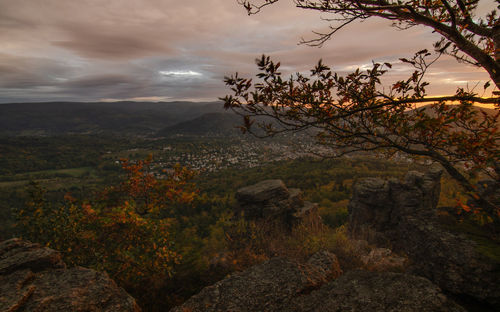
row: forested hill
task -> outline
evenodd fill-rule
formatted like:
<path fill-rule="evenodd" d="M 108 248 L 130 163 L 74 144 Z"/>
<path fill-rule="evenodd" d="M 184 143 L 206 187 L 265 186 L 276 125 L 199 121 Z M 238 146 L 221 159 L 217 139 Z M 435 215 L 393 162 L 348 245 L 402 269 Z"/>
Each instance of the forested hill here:
<path fill-rule="evenodd" d="M 0 105 L 0 136 L 47 136 L 73 134 L 103 134 L 151 136 L 237 136 L 241 133 L 238 128 L 242 123 L 241 117 L 229 111 L 224 111 L 222 102 L 97 102 L 91 103 L 69 102 L 48 102 L 46 103 L 17 103 Z M 480 108 L 490 116 L 497 112 L 492 109 Z M 268 123 L 273 120 L 265 119 Z M 256 120 L 262 122 L 263 118 Z"/>
<path fill-rule="evenodd" d="M 0 135 L 50 135 L 74 133 L 96 133 L 109 132 L 119 134 L 152 134 L 165 127 L 195 118 L 207 113 L 222 112 L 223 108 L 221 102 L 161 102 L 157 103 L 145 102 L 105 102 L 87 103 L 65 102 L 52 102 L 48 103 L 26 103 L 4 104 L 0 105 Z"/>
<path fill-rule="evenodd" d="M 242 117 L 231 112 L 215 112 L 211 113 L 208 113 L 190 120 L 184 121 L 174 125 L 166 127 L 158 132 L 158 136 L 185 136 L 183 135 L 192 136 L 237 136 L 241 134 L 241 132 L 238 128 L 242 123 Z"/>
<path fill-rule="evenodd" d="M 479 107 L 475 106 L 477 107 L 475 107 L 478 112 L 482 112 L 486 113 L 489 116 L 495 116 L 498 112 L 499 111 L 493 108 Z M 419 108 L 424 108 L 426 113 L 432 115 L 430 116 L 435 116 L 435 112 L 431 107 L 431 105 L 426 105 L 422 107 Z M 481 113 L 478 115 L 480 118 L 480 114 L 483 114 Z M 456 105 L 452 105 L 450 106 L 454 106 Z"/>

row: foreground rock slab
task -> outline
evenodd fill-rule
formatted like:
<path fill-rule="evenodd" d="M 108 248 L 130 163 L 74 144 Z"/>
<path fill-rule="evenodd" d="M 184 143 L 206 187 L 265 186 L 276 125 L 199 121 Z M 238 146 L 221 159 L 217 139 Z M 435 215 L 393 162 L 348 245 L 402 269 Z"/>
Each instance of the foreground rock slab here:
<path fill-rule="evenodd" d="M 424 278 L 406 274 L 386 272 L 350 271 L 336 280 L 325 285 L 318 290 L 314 291 L 307 295 L 298 297 L 285 310 L 297 312 L 326 312 L 349 311 L 377 312 L 382 311 L 391 312 L 449 311 L 464 312 L 463 308 L 447 298 L 436 285 Z"/>
<path fill-rule="evenodd" d="M 339 277 L 340 271 L 335 255 L 327 252 L 321 252 L 312 256 L 310 260 L 304 264 L 281 258 L 275 258 L 251 268 L 244 272 L 232 275 L 212 286 L 207 287 L 180 306 L 175 308 L 170 312 L 196 312 L 207 311 L 257 312 L 266 311 L 270 312 L 287 311 L 293 312 L 366 311 L 390 311 L 407 312 L 436 311 L 465 312 L 463 308 L 447 298 L 438 287 L 425 278 L 400 273 L 357 271 L 347 273 Z"/>
<path fill-rule="evenodd" d="M 234 274 L 219 282 L 203 289 L 200 293 L 192 297 L 181 306 L 170 310 L 174 312 L 188 311 L 192 312 L 211 311 L 230 311 L 234 312 L 253 311 L 285 311 L 288 304 L 296 297 L 319 287 L 341 273 L 337 258 L 332 253 L 322 252 L 314 255 L 306 264 L 301 264 L 295 261 L 281 258 L 275 258 L 240 273 Z"/>
<path fill-rule="evenodd" d="M 129 295 L 104 273 L 80 267 L 76 267 L 68 269 L 62 260 L 60 252 L 18 239 L 11 239 L 0 243 L 0 311 L 107 311 L 111 312 L 118 311 L 141 311 L 133 298 Z"/>

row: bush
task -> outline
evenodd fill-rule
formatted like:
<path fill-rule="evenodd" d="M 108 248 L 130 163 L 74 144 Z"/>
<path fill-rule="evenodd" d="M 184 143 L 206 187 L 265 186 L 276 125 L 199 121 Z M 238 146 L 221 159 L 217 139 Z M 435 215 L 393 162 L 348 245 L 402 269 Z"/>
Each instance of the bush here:
<path fill-rule="evenodd" d="M 45 191 L 33 182 L 28 190 L 32 199 L 24 207 L 17 212 L 17 231 L 21 237 L 61 251 L 68 265 L 80 265 L 106 272 L 121 286 L 131 293 L 143 307 L 152 305 L 165 282 L 172 277 L 174 266 L 180 262 L 181 257 L 174 245 L 173 234 L 174 219 L 161 217 L 171 206 L 184 205 L 192 201 L 196 194 L 188 180 L 193 174 L 184 168 L 177 167 L 169 178 L 161 180 L 154 178 L 147 169 L 148 161 L 142 161 L 132 164 L 127 161 L 122 164 L 127 173 L 127 179 L 120 185 L 108 188 L 92 203 L 88 200 L 80 202 L 67 193 L 62 204 L 50 203 L 45 199 Z"/>

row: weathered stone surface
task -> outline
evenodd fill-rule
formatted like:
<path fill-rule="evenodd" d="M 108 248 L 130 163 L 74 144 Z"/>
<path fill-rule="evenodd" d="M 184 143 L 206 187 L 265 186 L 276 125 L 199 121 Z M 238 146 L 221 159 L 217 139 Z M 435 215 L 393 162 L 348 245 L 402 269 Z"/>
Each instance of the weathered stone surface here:
<path fill-rule="evenodd" d="M 266 180 L 256 184 L 242 188 L 237 191 L 235 196 L 238 202 L 235 213 L 238 215 L 242 213 L 247 220 L 255 220 L 280 219 L 285 223 L 292 224 L 307 215 L 317 210 L 317 205 L 303 201 L 300 189 L 288 189 L 281 180 Z"/>
<path fill-rule="evenodd" d="M 304 202 L 302 198 L 302 193 L 300 189 L 292 188 L 293 189 L 289 189 L 289 195 L 290 193 L 289 202 L 291 207 L 295 209 L 297 209 L 304 206 Z"/>
<path fill-rule="evenodd" d="M 62 260 L 60 253 L 54 250 L 47 248 L 43 248 L 38 245 L 15 238 L 0 243 L 0 274 L 4 274 L 4 273 L 27 268 L 34 272 L 52 268 L 64 268 L 65 266 Z"/>
<path fill-rule="evenodd" d="M 384 272 L 350 271 L 339 278 L 306 295 L 297 297 L 283 311 L 308 312 L 360 311 L 367 312 L 391 311 L 398 312 L 443 311 L 454 311 L 459 312 L 466 311 L 442 294 L 441 290 L 427 279 L 410 275 L 398 273 Z"/>
<path fill-rule="evenodd" d="M 390 249 L 384 248 L 373 248 L 368 254 L 361 256 L 361 260 L 363 264 L 365 269 L 370 271 L 393 272 L 401 272 L 405 271 L 408 263 L 408 259 L 394 254 Z"/>
<path fill-rule="evenodd" d="M 435 213 L 440 191 L 440 171 L 434 169 L 427 173 L 410 172 L 402 182 L 395 180 L 367 179 L 359 182 L 353 189 L 353 196 L 349 205 L 351 234 L 356 238 L 363 239 L 380 246 L 389 246 L 396 251 L 402 251 L 408 255 L 411 261 L 411 272 L 428 278 L 446 291 L 461 296 L 469 296 L 499 307 L 500 301 L 500 269 L 499 264 L 493 262 L 478 252 L 475 243 L 461 236 L 447 232 L 440 225 Z"/>
<path fill-rule="evenodd" d="M 308 263 L 304 264 L 281 258 L 275 258 L 251 268 L 246 271 L 232 275 L 213 285 L 205 288 L 198 294 L 192 297 L 181 306 L 173 309 L 172 311 L 208 311 L 231 311 L 235 312 L 252 311 L 284 311 L 285 307 L 295 297 L 319 287 L 330 278 L 339 274 L 340 270 L 336 256 L 324 251 L 313 256 Z"/>
<path fill-rule="evenodd" d="M 250 186 L 244 187 L 238 190 L 236 194 L 236 198 L 241 202 L 259 203 L 264 202 L 271 200 L 277 201 L 289 198 L 289 192 L 282 180 L 266 180 Z"/>
<path fill-rule="evenodd" d="M 369 178 L 359 181 L 353 188 L 353 195 L 348 207 L 350 230 L 354 237 L 361 238 L 380 245 L 392 245 L 389 239 L 397 234 L 397 225 L 408 216 L 416 216 L 422 219 L 428 219 L 434 217 L 440 191 L 440 178 L 443 170 L 434 168 L 426 174 L 412 171 L 407 174 L 403 182 L 394 179 L 386 180 L 375 178 Z"/>
<path fill-rule="evenodd" d="M 27 269 L 16 271 L 6 276 L 0 274 L 0 311 L 16 311 L 21 308 L 32 295 L 35 290 L 35 287 L 29 283 L 34 278 L 34 273 Z"/>
<path fill-rule="evenodd" d="M 326 279 L 330 279 L 339 277 L 342 273 L 337 257 L 333 254 L 329 252 L 325 251 L 319 251 L 311 256 L 307 262 L 308 265 L 315 271 L 321 274 Z"/>
<path fill-rule="evenodd" d="M 257 312 L 265 311 L 274 312 L 288 311 L 292 312 L 365 311 L 396 311 L 400 312 L 421 311 L 445 311 L 464 312 L 465 310 L 442 294 L 441 290 L 425 278 L 400 273 L 356 271 L 347 273 L 332 281 L 326 282 L 340 275 L 337 258 L 329 252 L 319 252 L 311 257 L 305 265 L 285 259 L 277 258 L 251 268 L 244 272 L 233 275 L 203 290 L 182 305 L 170 311 L 175 312 L 187 311 L 194 312 L 208 311 Z"/>
<path fill-rule="evenodd" d="M 410 268 L 413 273 L 429 278 L 443 289 L 458 296 L 472 297 L 479 301 L 486 302 L 500 310 L 500 265 L 481 254 L 476 249 L 477 243 L 466 238 L 443 230 L 436 222 L 427 221 L 416 218 L 408 218 L 399 228 L 400 238 L 394 240 L 398 249 L 406 251 L 411 260 L 412 264 Z"/>
<path fill-rule="evenodd" d="M 67 269 L 61 259 L 60 252 L 18 239 L 12 239 L 0 243 L 0 311 L 140 311 L 134 299 L 112 281 L 106 274 L 79 267 Z"/>

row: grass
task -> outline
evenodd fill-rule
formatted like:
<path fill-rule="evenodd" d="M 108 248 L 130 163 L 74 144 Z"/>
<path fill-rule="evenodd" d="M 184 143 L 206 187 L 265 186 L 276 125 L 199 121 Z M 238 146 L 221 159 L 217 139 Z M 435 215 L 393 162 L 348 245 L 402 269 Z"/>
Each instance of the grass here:
<path fill-rule="evenodd" d="M 20 181 L 8 181 L 0 182 L 0 188 L 12 188 L 16 187 L 23 186 L 29 183 L 29 180 L 22 180 Z"/>
<path fill-rule="evenodd" d="M 0 188 L 5 187 L 13 187 L 25 185 L 31 181 L 43 182 L 60 178 L 80 178 L 86 175 L 94 175 L 95 171 L 92 167 L 77 167 L 79 168 L 59 169 L 38 171 L 21 173 L 9 176 L 0 177 L 0 184 Z"/>

